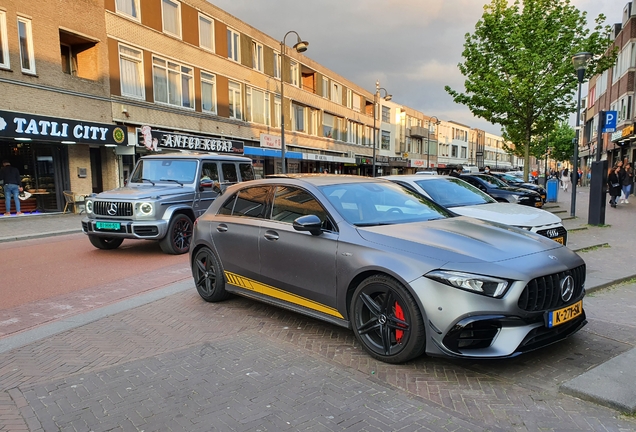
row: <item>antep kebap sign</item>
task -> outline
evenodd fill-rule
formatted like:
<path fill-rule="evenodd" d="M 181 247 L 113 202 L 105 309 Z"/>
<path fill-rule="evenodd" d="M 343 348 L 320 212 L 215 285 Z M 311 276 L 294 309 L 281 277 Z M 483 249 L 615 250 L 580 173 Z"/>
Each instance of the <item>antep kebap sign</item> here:
<path fill-rule="evenodd" d="M 236 140 L 227 139 L 219 137 L 193 135 L 154 129 L 148 126 L 144 126 L 138 129 L 138 145 L 143 146 L 152 151 L 156 151 L 162 148 L 178 150 L 187 150 L 201 152 L 208 152 L 232 154 L 243 154 L 244 150 L 244 142 Z"/>

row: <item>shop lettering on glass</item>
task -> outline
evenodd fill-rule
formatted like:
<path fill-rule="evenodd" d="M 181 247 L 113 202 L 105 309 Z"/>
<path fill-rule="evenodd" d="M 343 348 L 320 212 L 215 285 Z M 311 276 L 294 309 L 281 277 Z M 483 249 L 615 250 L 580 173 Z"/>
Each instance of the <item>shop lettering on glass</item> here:
<path fill-rule="evenodd" d="M 125 142 L 127 137 L 123 130 L 119 126 L 84 122 L 49 117 L 33 116 L 25 114 L 0 111 L 0 136 L 6 136 L 16 138 L 24 138 L 39 139 L 45 141 L 72 141 L 88 143 L 114 143 L 121 144 Z"/>
<path fill-rule="evenodd" d="M 154 130 L 147 126 L 143 126 L 140 130 L 140 144 L 151 150 L 156 151 L 158 147 L 185 150 L 200 151 L 222 153 L 236 153 L 243 154 L 244 143 L 240 141 L 211 137 L 204 137 L 171 133 Z"/>

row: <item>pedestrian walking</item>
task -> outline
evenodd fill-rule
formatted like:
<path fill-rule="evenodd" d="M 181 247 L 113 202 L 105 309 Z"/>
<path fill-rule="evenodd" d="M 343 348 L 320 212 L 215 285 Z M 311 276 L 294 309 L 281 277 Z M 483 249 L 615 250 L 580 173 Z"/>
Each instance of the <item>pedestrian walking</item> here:
<path fill-rule="evenodd" d="M 610 197 L 609 204 L 610 202 L 611 207 L 616 208 L 617 206 L 617 200 L 621 193 L 621 184 L 619 180 L 618 171 L 620 167 L 616 166 L 612 166 L 608 171 L 607 184 Z"/>
<path fill-rule="evenodd" d="M 634 174 L 630 162 L 626 162 L 623 167 L 624 175 L 621 182 L 622 187 L 622 191 L 621 202 L 627 204 L 629 203 L 628 199 L 630 194 L 634 178 Z"/>
<path fill-rule="evenodd" d="M 571 182 L 570 174 L 568 168 L 564 168 L 564 169 L 561 174 L 561 177 L 562 189 L 567 192 Z"/>
<path fill-rule="evenodd" d="M 19 194 L 24 190 L 21 186 L 21 178 L 18 169 L 12 166 L 8 160 L 4 160 L 2 163 L 3 166 L 0 170 L 0 178 L 3 182 L 4 186 L 5 204 L 6 211 L 3 216 L 11 216 L 11 198 L 14 198 L 16 210 L 16 215 L 22 215 L 20 205 Z"/>

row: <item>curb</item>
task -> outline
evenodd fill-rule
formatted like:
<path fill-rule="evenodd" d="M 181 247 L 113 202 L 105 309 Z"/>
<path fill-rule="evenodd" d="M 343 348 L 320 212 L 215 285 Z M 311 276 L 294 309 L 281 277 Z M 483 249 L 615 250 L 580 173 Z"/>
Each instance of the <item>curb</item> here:
<path fill-rule="evenodd" d="M 77 233 L 83 232 L 81 228 L 76 229 L 64 230 L 48 232 L 11 237 L 4 237 L 0 238 L 0 243 L 6 242 L 10 242 L 23 240 L 36 239 L 40 238 L 58 236 Z"/>

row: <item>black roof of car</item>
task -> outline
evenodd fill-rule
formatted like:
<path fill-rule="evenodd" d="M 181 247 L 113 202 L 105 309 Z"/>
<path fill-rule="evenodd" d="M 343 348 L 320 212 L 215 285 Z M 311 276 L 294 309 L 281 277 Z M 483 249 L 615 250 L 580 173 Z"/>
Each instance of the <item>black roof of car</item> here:
<path fill-rule="evenodd" d="M 251 161 L 251 159 L 247 157 L 240 155 L 234 155 L 211 153 L 167 153 L 163 154 L 156 154 L 146 155 L 142 156 L 142 159 L 211 159 L 216 160 L 239 161 Z"/>

